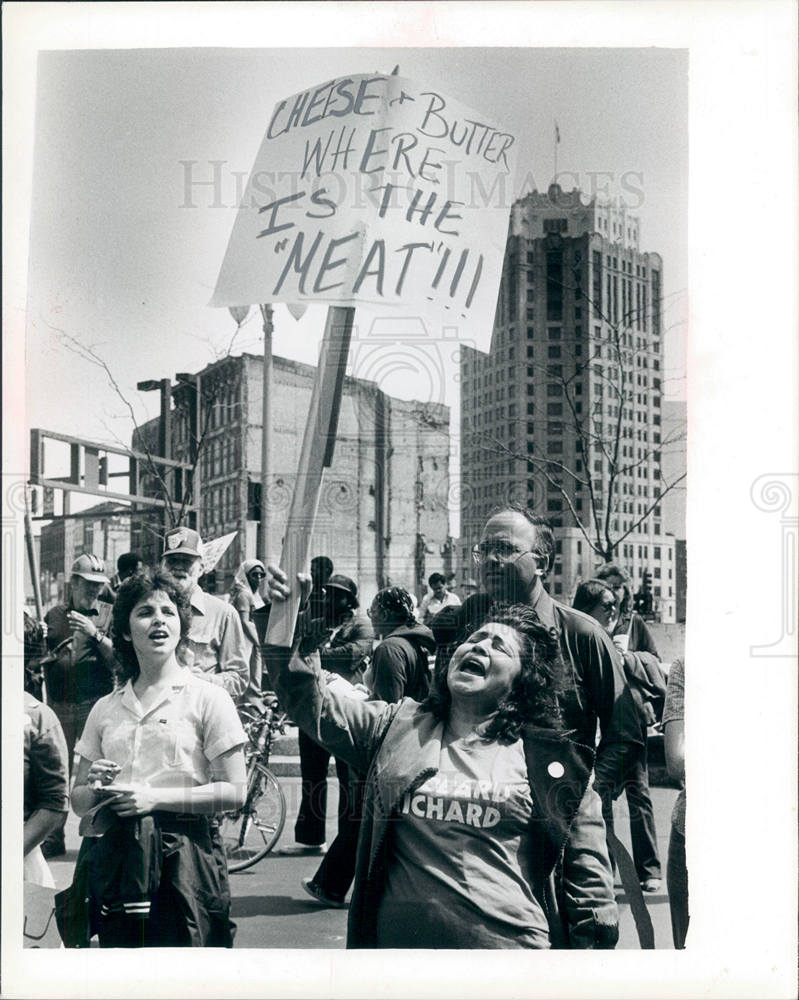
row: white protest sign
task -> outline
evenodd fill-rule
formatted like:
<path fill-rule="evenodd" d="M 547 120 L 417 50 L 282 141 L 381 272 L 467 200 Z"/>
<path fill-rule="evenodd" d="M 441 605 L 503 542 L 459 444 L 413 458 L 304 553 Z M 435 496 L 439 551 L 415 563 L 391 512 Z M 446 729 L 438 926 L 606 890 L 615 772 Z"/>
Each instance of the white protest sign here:
<path fill-rule="evenodd" d="M 236 531 L 204 543 L 202 550 L 201 575 L 211 572 L 217 564 L 223 554 L 236 536 Z"/>
<path fill-rule="evenodd" d="M 512 133 L 436 89 L 395 75 L 369 74 L 338 78 L 276 103 L 237 215 L 211 305 L 228 307 L 261 302 L 387 305 L 405 315 L 427 317 L 463 330 L 477 347 L 489 349 L 507 233 L 516 143 Z"/>

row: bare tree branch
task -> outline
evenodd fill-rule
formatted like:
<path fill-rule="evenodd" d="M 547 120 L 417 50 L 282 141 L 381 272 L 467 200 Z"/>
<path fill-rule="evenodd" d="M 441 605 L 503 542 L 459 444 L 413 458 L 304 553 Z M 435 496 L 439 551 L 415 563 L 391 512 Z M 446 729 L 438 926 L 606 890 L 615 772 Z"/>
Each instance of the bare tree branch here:
<path fill-rule="evenodd" d="M 95 348 L 86 345 L 63 329 L 54 326 L 46 320 L 42 320 L 50 329 L 59 336 L 66 349 L 99 368 L 104 372 L 112 388 L 128 412 L 146 456 L 148 468 L 152 476 L 159 484 L 170 520 L 174 523 L 174 511 L 173 498 L 166 482 L 160 471 L 142 434 L 132 405 L 124 393 L 109 366 Z"/>
<path fill-rule="evenodd" d="M 646 304 L 623 285 L 618 300 L 618 319 L 612 319 L 610 298 L 605 311 L 577 280 L 554 281 L 587 306 L 590 317 L 585 339 L 586 356 L 578 356 L 573 343 L 571 356 L 567 356 L 571 338 L 566 338 L 565 351 L 547 351 L 561 357 L 544 361 L 527 357 L 528 374 L 542 375 L 541 385 L 559 385 L 557 397 L 565 402 L 566 416 L 557 421 L 573 438 L 576 455 L 582 464 L 583 475 L 560 459 L 518 453 L 491 435 L 485 435 L 483 449 L 524 462 L 558 492 L 574 522 L 593 552 L 609 562 L 622 541 L 631 535 L 659 505 L 663 497 L 685 479 L 685 474 L 667 484 L 658 463 L 659 493 L 639 515 L 628 515 L 626 494 L 631 476 L 685 438 L 684 428 L 677 428 L 661 436 L 659 429 L 645 435 L 643 443 L 631 436 L 631 424 L 636 408 L 636 377 L 639 394 L 654 392 L 661 396 L 667 373 L 662 370 L 659 352 L 649 367 L 651 345 L 641 340 L 641 330 L 651 331 L 656 312 L 660 319 L 659 340 L 683 320 L 666 327 L 663 322 L 666 309 L 673 307 L 683 291 L 673 292 L 669 298 L 651 299 Z M 599 389 L 590 407 L 575 390 L 590 367 L 591 383 Z M 590 509 L 588 519 L 577 511 L 574 486 L 586 491 Z M 533 400 L 538 419 L 545 420 L 544 409 Z M 601 324 L 599 338 L 592 330 L 592 321 Z M 533 396 L 540 394 L 538 380 Z M 473 443 L 479 445 L 479 435 L 475 435 Z M 629 525 L 619 530 L 620 522 Z"/>

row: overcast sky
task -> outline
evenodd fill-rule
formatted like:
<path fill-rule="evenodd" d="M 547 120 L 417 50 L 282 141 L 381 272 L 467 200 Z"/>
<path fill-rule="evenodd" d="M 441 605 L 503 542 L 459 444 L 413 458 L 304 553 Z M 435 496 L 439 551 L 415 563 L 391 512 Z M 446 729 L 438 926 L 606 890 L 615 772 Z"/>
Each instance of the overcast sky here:
<path fill-rule="evenodd" d="M 141 419 L 157 412 L 157 394 L 136 396 L 135 381 L 198 369 L 225 351 L 236 328 L 227 310 L 208 307 L 234 219 L 237 193 L 249 173 L 276 101 L 339 75 L 392 69 L 460 100 L 516 134 L 519 149 L 513 193 L 546 189 L 553 175 L 554 119 L 559 125 L 558 169 L 564 186 L 621 198 L 641 220 L 641 250 L 659 252 L 665 260 L 666 394 L 683 399 L 686 295 L 688 59 L 685 51 L 673 49 L 535 49 L 531 48 L 353 49 L 201 49 L 197 48 L 42 52 L 38 64 L 28 315 L 28 424 L 104 440 L 129 439 L 131 420 L 101 372 L 69 352 L 58 330 L 95 349 L 108 362 Z M 324 307 L 312 307 L 299 324 L 281 305 L 275 309 L 275 354 L 314 362 L 324 320 Z M 390 359 L 355 373 L 381 378 L 385 390 L 406 397 L 436 396 L 453 405 L 456 388 L 451 369 L 440 386 L 412 378 Z M 254 310 L 234 344 L 234 351 L 261 351 L 260 325 Z M 363 336 L 371 315 L 360 309 L 355 317 Z M 194 183 L 211 180 L 217 170 L 218 187 Z"/>

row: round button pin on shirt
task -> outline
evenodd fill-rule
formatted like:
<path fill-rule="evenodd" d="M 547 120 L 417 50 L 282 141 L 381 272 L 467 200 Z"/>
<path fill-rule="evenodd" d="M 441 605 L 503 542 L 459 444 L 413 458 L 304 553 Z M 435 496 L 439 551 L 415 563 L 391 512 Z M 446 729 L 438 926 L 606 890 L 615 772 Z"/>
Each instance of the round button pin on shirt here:
<path fill-rule="evenodd" d="M 549 775 L 554 778 L 559 778 L 563 776 L 565 772 L 564 766 L 559 761 L 553 761 L 548 766 L 547 770 Z"/>

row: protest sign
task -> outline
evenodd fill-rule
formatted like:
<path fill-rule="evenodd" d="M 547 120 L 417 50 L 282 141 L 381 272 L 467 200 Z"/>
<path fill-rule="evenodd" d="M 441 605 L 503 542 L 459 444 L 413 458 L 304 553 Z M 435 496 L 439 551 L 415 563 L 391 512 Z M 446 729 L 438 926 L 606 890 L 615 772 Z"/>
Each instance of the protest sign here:
<path fill-rule="evenodd" d="M 337 78 L 276 103 L 237 215 L 211 305 L 228 307 L 259 302 L 326 302 L 334 305 L 381 304 L 458 327 L 483 351 L 489 348 L 506 239 L 516 145 L 514 134 L 433 88 L 393 75 L 367 74 Z"/>
<path fill-rule="evenodd" d="M 226 550 L 238 533 L 234 531 L 228 534 L 204 543 L 202 553 L 201 574 L 205 574 L 211 572 L 215 567 Z"/>

